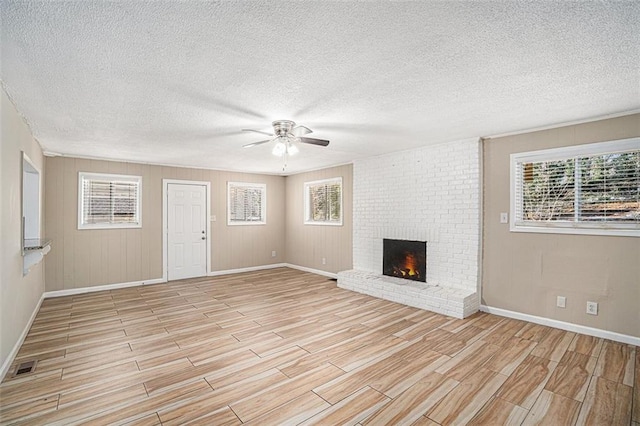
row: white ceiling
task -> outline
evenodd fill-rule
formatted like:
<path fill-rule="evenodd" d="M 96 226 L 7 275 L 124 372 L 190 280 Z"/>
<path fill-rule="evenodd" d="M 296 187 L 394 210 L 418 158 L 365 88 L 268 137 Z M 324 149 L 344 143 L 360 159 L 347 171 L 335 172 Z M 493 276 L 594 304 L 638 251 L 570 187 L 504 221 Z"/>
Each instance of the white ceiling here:
<path fill-rule="evenodd" d="M 77 156 L 266 173 L 282 173 L 282 161 L 270 154 L 270 144 L 243 150 L 242 145 L 265 138 L 239 129 L 250 128 L 270 131 L 271 120 L 290 119 L 315 130 L 312 136 L 331 140 L 327 148 L 302 144 L 300 153 L 289 161 L 286 174 L 349 162 L 355 159 L 430 144 L 510 132 L 640 109 L 640 1 L 521 2 L 431 1 L 402 2 L 164 1 L 1 1 L 1 75 L 5 89 L 46 152 Z"/>

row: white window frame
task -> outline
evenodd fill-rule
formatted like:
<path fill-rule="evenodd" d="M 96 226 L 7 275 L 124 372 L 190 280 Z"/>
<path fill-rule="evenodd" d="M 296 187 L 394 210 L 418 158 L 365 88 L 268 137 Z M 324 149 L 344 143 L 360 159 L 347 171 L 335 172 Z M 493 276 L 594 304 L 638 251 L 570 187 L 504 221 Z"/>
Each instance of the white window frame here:
<path fill-rule="evenodd" d="M 78 177 L 78 230 L 95 229 L 117 229 L 142 228 L 142 177 L 140 176 L 103 173 L 83 172 L 79 172 Z M 132 182 L 137 184 L 136 219 L 135 223 L 120 223 L 116 222 L 92 224 L 83 222 L 84 216 L 84 187 L 83 182 L 86 180 L 100 180 L 124 182 Z"/>
<path fill-rule="evenodd" d="M 517 220 L 517 213 L 522 206 L 517 205 L 522 200 L 521 188 L 517 188 L 517 163 L 530 163 L 548 161 L 557 161 L 602 154 L 621 152 L 636 151 L 640 149 L 640 137 L 635 138 L 557 148 L 510 154 L 510 232 L 550 233 L 594 235 L 627 236 L 640 237 L 640 225 L 606 222 L 586 222 L 522 221 Z"/>
<path fill-rule="evenodd" d="M 306 182 L 304 184 L 304 225 L 341 226 L 343 225 L 344 210 L 343 199 L 343 181 L 342 177 L 335 177 L 337 178 L 332 178 Z M 311 218 L 310 203 L 310 190 L 313 186 L 334 184 L 338 183 L 340 187 L 340 216 L 338 221 L 316 221 Z"/>
<path fill-rule="evenodd" d="M 227 225 L 232 226 L 261 225 L 265 225 L 267 220 L 267 198 L 266 183 L 233 182 L 229 181 L 227 184 Z M 262 190 L 261 203 L 261 220 L 257 221 L 232 221 L 231 214 L 231 207 L 232 203 L 231 196 L 231 187 L 240 187 L 258 189 Z"/>

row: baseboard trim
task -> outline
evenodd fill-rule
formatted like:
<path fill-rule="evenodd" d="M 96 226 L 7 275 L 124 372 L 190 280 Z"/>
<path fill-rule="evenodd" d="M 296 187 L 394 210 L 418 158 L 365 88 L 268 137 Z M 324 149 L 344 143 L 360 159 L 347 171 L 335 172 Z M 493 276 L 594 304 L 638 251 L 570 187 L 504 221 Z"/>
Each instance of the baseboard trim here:
<path fill-rule="evenodd" d="M 0 383 L 4 380 L 5 376 L 8 372 L 10 367 L 15 359 L 35 319 L 45 297 L 43 292 L 40 298 L 33 311 L 31 316 L 22 333 L 11 351 L 8 355 L 5 361 L 0 368 Z"/>
<path fill-rule="evenodd" d="M 43 298 L 50 298 L 81 294 L 93 292 L 105 291 L 124 288 L 163 283 L 168 281 L 163 278 L 157 278 L 157 279 L 102 285 L 90 287 L 85 287 L 74 289 L 69 289 L 43 292 Z M 337 278 L 337 274 L 287 263 L 272 264 L 226 270 L 208 272 L 207 276 L 217 276 L 234 274 L 248 272 L 286 267 L 325 276 L 332 278 Z"/>
<path fill-rule="evenodd" d="M 166 280 L 162 278 L 147 280 L 128 282 L 95 286 L 91 287 L 85 287 L 74 289 L 69 289 L 44 292 L 44 298 L 50 298 L 82 294 L 94 292 L 104 291 L 139 286 L 157 284 L 166 282 Z"/>
<path fill-rule="evenodd" d="M 276 264 L 272 264 L 250 267 L 226 270 L 217 271 L 213 271 L 208 274 L 208 276 L 217 276 L 234 274 L 248 272 L 252 272 L 262 270 L 272 269 L 284 267 L 298 270 L 337 279 L 337 274 L 320 270 L 292 264 L 288 263 L 278 263 Z"/>
<path fill-rule="evenodd" d="M 324 276 L 335 279 L 339 278 L 338 277 L 336 273 L 333 273 L 316 269 L 306 267 L 287 263 L 288 264 L 283 264 L 287 267 L 298 270 Z"/>
<path fill-rule="evenodd" d="M 521 320 L 552 327 L 564 330 L 607 339 L 636 346 L 640 346 L 640 337 L 636 337 L 619 333 L 609 331 L 562 321 L 531 315 L 489 306 L 480 305 L 480 311 L 505 317 Z"/>
<path fill-rule="evenodd" d="M 217 276 L 234 274 L 248 272 L 252 272 L 262 270 L 273 269 L 283 267 L 287 267 L 287 263 L 279 263 L 277 264 L 272 264 L 249 267 L 233 269 L 228 270 L 212 271 L 208 273 L 208 276 Z"/>

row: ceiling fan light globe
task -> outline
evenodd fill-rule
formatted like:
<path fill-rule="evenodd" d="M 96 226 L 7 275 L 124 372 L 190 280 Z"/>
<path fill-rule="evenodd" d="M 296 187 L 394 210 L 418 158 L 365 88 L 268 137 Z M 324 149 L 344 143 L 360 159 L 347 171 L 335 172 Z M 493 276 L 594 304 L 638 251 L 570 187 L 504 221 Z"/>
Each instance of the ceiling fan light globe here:
<path fill-rule="evenodd" d="M 290 142 L 287 146 L 287 154 L 290 155 L 294 155 L 298 153 L 299 151 L 298 147 L 293 143 Z"/>
<path fill-rule="evenodd" d="M 272 154 L 276 156 L 281 156 L 287 151 L 287 147 L 286 146 L 283 142 L 279 141 L 275 144 L 275 145 L 272 151 Z"/>

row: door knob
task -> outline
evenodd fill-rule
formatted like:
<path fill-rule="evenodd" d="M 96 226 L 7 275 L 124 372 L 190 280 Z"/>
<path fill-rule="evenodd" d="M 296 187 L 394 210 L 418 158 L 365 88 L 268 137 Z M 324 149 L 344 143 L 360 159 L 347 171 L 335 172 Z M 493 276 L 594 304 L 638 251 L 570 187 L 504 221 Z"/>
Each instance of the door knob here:
<path fill-rule="evenodd" d="M 203 235 L 201 239 L 204 240 L 207 238 L 204 236 Z"/>

